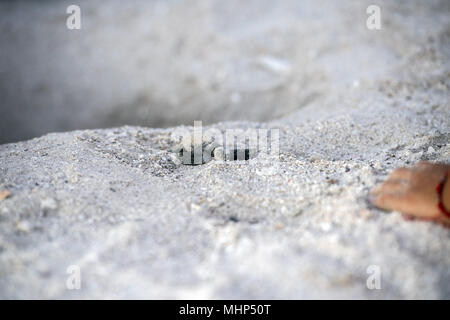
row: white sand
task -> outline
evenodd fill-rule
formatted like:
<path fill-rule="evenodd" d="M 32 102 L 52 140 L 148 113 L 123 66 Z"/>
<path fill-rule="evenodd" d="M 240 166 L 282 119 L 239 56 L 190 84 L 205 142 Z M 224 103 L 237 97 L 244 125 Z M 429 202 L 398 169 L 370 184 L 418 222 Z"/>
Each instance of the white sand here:
<path fill-rule="evenodd" d="M 9 189 L 13 196 L 0 202 L 0 297 L 8 298 L 450 298 L 450 231 L 432 223 L 404 221 L 398 213 L 387 213 L 371 207 L 367 201 L 368 191 L 394 168 L 423 160 L 450 162 L 449 47 L 450 8 L 446 1 L 410 1 L 408 7 L 382 0 L 382 30 L 372 32 L 365 27 L 365 4 L 361 2 L 311 1 L 301 5 L 290 2 L 257 1 L 205 2 L 140 5 L 152 11 L 151 18 L 131 4 L 119 14 L 127 17 L 114 23 L 119 2 L 110 1 L 107 8 L 85 1 L 83 33 L 68 36 L 68 30 L 54 31 L 52 26 L 66 19 L 59 8 L 50 4 L 47 12 L 31 5 L 15 6 L 0 20 L 12 30 L 0 34 L 0 44 L 11 41 L 1 61 L 2 72 L 12 80 L 0 86 L 4 96 L 1 125 L 4 142 L 56 130 L 128 123 L 162 127 L 202 120 L 213 128 L 272 128 L 280 130 L 280 162 L 270 163 L 261 155 L 239 166 L 212 161 L 202 166 L 178 165 L 173 159 L 171 134 L 175 128 L 159 129 L 127 126 L 114 129 L 79 131 L 46 135 L 32 140 L 0 146 L 0 189 Z M 82 290 L 66 289 L 67 266 L 79 265 L 82 273 Z M 26 25 L 22 16 L 47 17 L 55 15 L 22 38 L 13 38 Z M 375 265 L 381 269 L 381 290 L 369 290 L 366 285 L 368 266 Z M 74 73 L 79 81 L 65 76 Z"/>

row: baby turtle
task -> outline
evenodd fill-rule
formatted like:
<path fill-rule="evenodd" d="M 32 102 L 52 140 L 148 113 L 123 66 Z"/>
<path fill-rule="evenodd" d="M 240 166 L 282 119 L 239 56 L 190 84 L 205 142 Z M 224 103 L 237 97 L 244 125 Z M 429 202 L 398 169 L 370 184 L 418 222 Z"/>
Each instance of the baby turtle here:
<path fill-rule="evenodd" d="M 173 150 L 183 165 L 199 165 L 207 163 L 212 160 L 227 161 L 245 161 L 252 158 L 256 155 L 257 151 L 249 148 L 239 148 L 231 147 L 225 148 L 220 144 L 213 142 L 204 142 L 200 145 L 191 145 L 186 147 L 181 144 L 176 146 Z"/>

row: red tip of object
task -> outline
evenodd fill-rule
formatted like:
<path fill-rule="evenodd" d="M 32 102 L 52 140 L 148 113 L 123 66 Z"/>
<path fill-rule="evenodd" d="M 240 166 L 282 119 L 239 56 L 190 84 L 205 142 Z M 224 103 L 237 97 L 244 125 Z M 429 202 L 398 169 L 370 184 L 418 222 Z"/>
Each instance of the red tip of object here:
<path fill-rule="evenodd" d="M 448 179 L 449 175 L 449 171 L 447 171 L 443 179 L 436 188 L 436 191 L 439 197 L 439 200 L 438 207 L 442 213 L 446 216 L 450 218 L 450 211 L 449 211 L 444 207 L 442 199 L 442 194 L 444 185 Z"/>
<path fill-rule="evenodd" d="M 441 201 L 438 205 L 439 208 L 442 213 L 446 216 L 450 218 L 450 211 L 449 213 L 443 205 Z"/>

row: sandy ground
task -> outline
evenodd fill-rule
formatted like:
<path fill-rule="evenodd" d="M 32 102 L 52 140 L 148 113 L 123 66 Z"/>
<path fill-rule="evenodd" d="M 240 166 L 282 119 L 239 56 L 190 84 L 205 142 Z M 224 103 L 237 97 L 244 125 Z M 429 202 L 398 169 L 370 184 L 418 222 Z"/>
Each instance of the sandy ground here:
<path fill-rule="evenodd" d="M 2 2 L 0 44 L 1 140 L 6 142 L 29 138 L 46 132 L 90 128 L 97 129 L 48 134 L 28 141 L 0 145 L 0 190 L 10 190 L 11 196 L 0 200 L 0 298 L 365 298 L 450 298 L 450 231 L 432 223 L 404 221 L 397 212 L 387 213 L 369 206 L 366 193 L 393 168 L 424 160 L 450 162 L 450 107 L 449 103 L 450 9 L 447 1 L 408 1 L 408 6 L 392 1 L 379 1 L 382 8 L 382 28 L 378 31 L 366 29 L 366 1 L 280 1 L 209 1 L 131 2 L 125 7 L 117 1 L 100 2 L 80 1 L 83 12 L 83 29 L 78 32 L 54 27 L 65 22 L 65 2 L 46 2 L 45 7 L 27 2 Z M 221 131 L 231 128 L 279 129 L 280 153 L 277 162 L 262 154 L 242 164 L 213 161 L 197 166 L 180 165 L 172 152 L 174 125 L 191 125 L 194 119 Z M 82 278 L 80 291 L 66 288 L 68 266 L 80 266 Z M 367 288 L 368 266 L 377 266 L 381 272 L 381 290 Z M 98 128 L 129 124 L 108 130 Z M 42 22 L 31 28 L 31 21 Z"/>

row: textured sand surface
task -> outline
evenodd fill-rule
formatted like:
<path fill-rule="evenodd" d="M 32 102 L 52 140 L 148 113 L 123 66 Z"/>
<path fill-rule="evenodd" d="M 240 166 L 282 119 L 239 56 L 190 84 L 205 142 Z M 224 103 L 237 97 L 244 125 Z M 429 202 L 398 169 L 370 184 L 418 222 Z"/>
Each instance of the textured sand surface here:
<path fill-rule="evenodd" d="M 3 51 L 1 87 L 3 94 L 1 128 L 3 142 L 40 133 L 44 127 L 59 131 L 60 117 L 69 122 L 64 128 L 104 127 L 117 123 L 143 125 L 53 133 L 26 141 L 0 145 L 0 190 L 9 190 L 11 195 L 0 200 L 0 298 L 228 298 L 450 298 L 450 230 L 430 223 L 404 221 L 397 212 L 383 212 L 368 205 L 367 192 L 392 169 L 422 160 L 450 162 L 450 9 L 447 1 L 409 1 L 406 7 L 392 1 L 382 1 L 382 30 L 373 32 L 366 28 L 366 2 L 309 1 L 304 3 L 263 1 L 192 2 L 177 1 L 144 5 L 155 11 L 150 30 L 144 28 L 145 15 L 131 4 L 119 14 L 132 16 L 128 25 L 98 25 L 86 18 L 84 34 L 75 35 L 70 45 L 60 44 L 66 32 L 46 38 L 37 32 L 65 19 L 64 15 L 36 28 L 30 42 L 11 36 L 24 25 L 12 22 L 17 15 L 44 15 L 43 11 L 23 3 L 23 8 L 4 3 L 12 13 L 0 21 L 10 29 L 0 34 L 1 43 L 11 40 L 10 48 Z M 197 166 L 179 165 L 171 151 L 176 142 L 170 137 L 176 128 L 151 129 L 145 126 L 191 125 L 193 120 L 202 120 L 212 128 L 269 128 L 280 130 L 280 161 L 269 162 L 263 153 L 243 164 L 212 162 Z M 108 0 L 108 9 L 86 2 L 86 15 L 109 21 L 120 3 Z M 79 265 L 82 277 L 81 290 L 67 290 L 67 266 Z M 368 266 L 381 268 L 381 290 L 369 290 L 366 285 Z M 77 72 L 83 81 L 75 82 L 61 74 L 62 70 Z M 145 37 L 159 45 L 130 48 Z M 15 65 L 29 58 L 33 62 L 31 70 Z M 59 8 L 50 5 L 45 17 L 60 14 Z M 109 37 L 110 45 L 93 46 L 101 37 Z M 53 93 L 47 94 L 32 91 L 39 85 Z M 41 111 L 42 121 L 34 117 L 33 106 Z M 72 65 L 61 57 L 72 55 Z M 5 73 L 12 80 L 5 84 Z"/>

